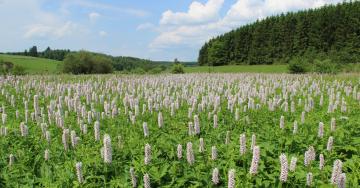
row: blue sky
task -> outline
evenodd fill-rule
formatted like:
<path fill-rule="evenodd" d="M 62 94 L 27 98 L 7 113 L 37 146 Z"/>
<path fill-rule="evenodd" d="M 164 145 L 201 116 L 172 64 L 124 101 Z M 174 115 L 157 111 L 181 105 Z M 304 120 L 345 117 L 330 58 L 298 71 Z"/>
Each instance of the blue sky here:
<path fill-rule="evenodd" d="M 176 58 L 183 61 L 192 61 L 197 59 L 198 51 L 204 42 L 215 36 L 247 23 L 278 13 L 322 6 L 326 4 L 333 4 L 342 1 L 338 0 L 199 0 L 195 1 L 190 0 L 87 0 L 0 0 L 0 17 L 1 25 L 0 32 L 0 51 L 22 51 L 36 44 L 41 51 L 48 46 L 52 48 L 78 50 L 82 49 L 115 55 L 132 56 L 155 60 L 172 60 Z"/>

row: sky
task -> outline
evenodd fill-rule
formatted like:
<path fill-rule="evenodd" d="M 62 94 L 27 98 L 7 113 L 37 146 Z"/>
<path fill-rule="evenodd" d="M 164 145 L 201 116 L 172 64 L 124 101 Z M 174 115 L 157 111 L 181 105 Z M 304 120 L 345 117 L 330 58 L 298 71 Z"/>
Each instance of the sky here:
<path fill-rule="evenodd" d="M 80 0 L 0 0 L 0 52 L 24 51 L 35 44 L 41 52 L 48 46 L 54 49 L 88 50 L 118 56 L 131 56 L 154 60 L 172 60 L 177 58 L 181 61 L 196 61 L 199 49 L 206 41 L 218 35 L 265 17 L 285 12 L 318 7 L 328 4 L 336 4 L 342 0 L 196 0 Z"/>

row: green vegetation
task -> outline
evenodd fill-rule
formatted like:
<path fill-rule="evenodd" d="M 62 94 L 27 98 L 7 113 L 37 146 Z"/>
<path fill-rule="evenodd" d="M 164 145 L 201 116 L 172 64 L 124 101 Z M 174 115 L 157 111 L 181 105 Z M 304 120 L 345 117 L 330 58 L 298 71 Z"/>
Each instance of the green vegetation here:
<path fill-rule="evenodd" d="M 63 72 L 64 68 L 62 62 L 67 55 L 73 54 L 78 52 L 72 52 L 69 50 L 51 50 L 49 46 L 45 51 L 41 52 L 37 52 L 37 46 L 32 46 L 29 51 L 21 52 L 11 52 L 4 54 L 0 54 L 0 60 L 9 61 L 23 66 L 29 73 L 33 74 L 52 73 L 56 73 Z M 171 62 L 161 61 L 154 61 L 131 57 L 116 56 L 116 57 L 104 54 L 89 52 L 87 52 L 92 54 L 93 56 L 106 58 L 111 64 L 114 70 L 124 73 L 137 74 L 146 74 L 144 73 L 157 74 L 163 72 L 169 67 L 171 66 Z M 55 61 L 49 59 L 57 59 L 61 61 Z M 71 69 L 67 63 L 67 68 Z M 106 67 L 103 69 L 107 69 L 110 67 Z M 67 70 L 66 70 L 66 72 L 72 72 Z M 45 63 L 49 61 L 49 64 Z"/>
<path fill-rule="evenodd" d="M 238 188 L 262 187 L 286 188 L 311 187 L 330 188 L 341 187 L 358 188 L 360 173 L 360 139 L 359 134 L 360 120 L 359 89 L 360 85 L 358 76 L 339 76 L 272 74 L 171 74 L 167 75 L 63 75 L 19 76 L 1 80 L 0 105 L 2 119 L 0 123 L 0 187 L 47 187 L 51 188 L 90 187 L 112 187 L 195 188 L 225 187 Z M 234 172 L 233 179 L 229 178 L 229 171 Z M 307 176 L 311 173 L 312 181 L 307 181 Z"/>
<path fill-rule="evenodd" d="M 316 63 L 312 60 L 319 58 L 323 61 L 325 57 L 335 64 L 360 63 L 360 1 L 351 1 L 335 5 L 328 5 L 318 9 L 313 9 L 292 13 L 283 14 L 266 18 L 266 19 L 249 24 L 210 40 L 201 47 L 199 54 L 198 61 L 199 65 L 217 65 L 248 64 L 252 65 L 259 64 L 288 63 L 293 57 L 300 57 L 312 59 L 309 63 Z"/>
<path fill-rule="evenodd" d="M 290 60 L 288 68 L 290 73 L 305 73 L 310 71 L 310 67 L 309 66 L 310 64 L 308 62 L 301 58 L 297 57 L 298 58 L 292 58 L 294 59 Z"/>
<path fill-rule="evenodd" d="M 153 61 L 134 57 L 118 56 L 112 56 L 100 53 L 88 52 L 96 56 L 100 56 L 111 59 L 111 63 L 115 71 L 118 71 L 124 73 L 132 73 L 136 74 L 147 73 L 155 74 L 163 72 L 172 64 L 168 61 Z M 71 53 L 76 53 L 76 51 L 71 51 L 67 49 L 52 49 L 48 47 L 43 51 L 39 53 L 37 46 L 33 46 L 27 50 L 23 52 L 7 52 L 6 55 L 12 55 L 25 56 L 38 57 L 62 61 Z M 61 72 L 62 67 L 60 66 L 58 71 Z M 194 64 L 193 62 L 189 62 L 189 64 Z"/>
<path fill-rule="evenodd" d="M 14 75 L 25 75 L 26 73 L 26 69 L 22 66 L 18 65 L 14 65 L 14 66 L 11 71 L 11 74 Z"/>
<path fill-rule="evenodd" d="M 360 63 L 356 63 L 358 64 L 350 64 L 344 65 L 343 70 L 343 72 L 348 73 L 360 73 Z"/>
<path fill-rule="evenodd" d="M 23 67 L 27 73 L 32 74 L 56 73 L 59 72 L 58 67 L 59 66 L 61 66 L 62 62 L 54 60 L 26 56 L 10 55 L 0 54 L 0 60 L 13 63 L 16 67 L 16 65 Z"/>
<path fill-rule="evenodd" d="M 341 71 L 341 69 L 340 64 L 333 63 L 332 60 L 329 59 L 321 60 L 316 59 L 314 62 L 314 72 L 325 74 L 335 74 Z"/>
<path fill-rule="evenodd" d="M 161 70 L 160 72 L 164 71 L 169 65 L 172 62 L 159 62 L 143 59 L 132 57 L 128 57 L 120 56 L 116 57 L 108 56 L 112 58 L 114 68 L 116 71 L 120 71 L 126 73 L 158 73 L 160 69 Z"/>
<path fill-rule="evenodd" d="M 1 60 L 0 61 L 0 71 L 1 75 L 6 75 L 10 73 L 14 66 L 14 64 L 13 63 Z"/>
<path fill-rule="evenodd" d="M 296 57 L 292 59 L 291 59 L 289 64 L 288 67 L 290 73 L 305 73 L 310 72 L 324 74 L 334 74 L 342 72 L 343 73 L 360 73 L 360 63 L 344 63 L 344 64 L 333 62 L 335 61 L 327 57 L 321 57 L 314 59 L 307 57 L 309 58 L 300 57 Z"/>
<path fill-rule="evenodd" d="M 25 52 L 9 52 L 5 54 L 15 55 L 28 56 L 34 57 L 38 57 L 55 60 L 62 61 L 65 59 L 65 56 L 72 52 L 68 49 L 52 49 L 49 47 L 46 48 L 43 52 L 39 52 L 37 46 L 33 46 L 27 50 L 23 51 Z"/>
<path fill-rule="evenodd" d="M 32 74 L 42 74 L 47 73 L 49 74 L 62 72 L 63 68 L 63 62 L 57 61 L 41 58 L 31 57 L 12 55 L 8 55 L 0 54 L 0 60 L 1 60 L 13 63 L 15 66 L 13 70 L 24 69 L 19 71 L 22 72 Z M 280 65 L 239 65 L 217 66 L 212 67 L 204 66 L 193 66 L 192 67 L 193 63 L 189 63 L 184 69 L 185 73 L 204 73 L 208 72 L 231 73 L 242 73 L 246 72 L 253 73 L 295 73 L 286 64 Z M 119 71 L 126 74 L 157 74 L 165 72 L 171 72 L 173 63 L 169 62 L 146 63 L 142 64 L 136 61 L 130 61 L 124 60 L 119 62 L 115 62 L 110 56 L 105 56 L 112 60 L 111 62 L 114 67 L 119 66 L 119 64 L 129 65 L 127 69 L 120 68 L 120 70 L 114 68 L 115 71 Z M 290 66 L 295 64 L 297 68 L 298 67 L 302 67 L 306 68 L 306 72 L 311 71 L 315 71 L 315 65 L 321 65 L 317 63 L 316 64 L 306 63 L 309 59 L 299 58 L 294 58 L 289 62 L 295 62 L 288 65 Z M 347 64 L 340 66 L 336 66 L 336 72 L 342 71 L 343 72 L 360 72 L 360 64 Z M 296 72 L 299 73 L 305 73 L 303 72 Z M 130 56 L 129 59 L 133 59 Z M 137 66 L 133 65 L 137 64 Z"/>
<path fill-rule="evenodd" d="M 10 75 L 8 74 L 15 75 L 22 75 L 26 74 L 25 68 L 23 66 L 19 65 L 14 65 L 12 62 L 4 61 L 0 59 L 0 74 L 3 75 Z"/>
<path fill-rule="evenodd" d="M 212 67 L 206 66 L 186 67 L 185 68 L 185 72 L 188 73 L 204 73 L 208 72 L 227 73 L 286 73 L 288 72 L 287 65 L 231 65 L 227 66 L 216 66 Z"/>
<path fill-rule="evenodd" d="M 80 74 L 103 74 L 110 73 L 113 71 L 112 60 L 109 58 L 105 56 L 92 53 L 84 51 L 79 51 L 81 52 L 72 53 L 68 54 L 65 59 L 64 62 L 62 71 L 65 73 Z"/>
<path fill-rule="evenodd" d="M 174 63 L 172 67 L 171 73 L 172 72 L 174 74 L 181 74 L 185 73 L 184 68 L 184 66 L 182 64 L 178 63 Z"/>

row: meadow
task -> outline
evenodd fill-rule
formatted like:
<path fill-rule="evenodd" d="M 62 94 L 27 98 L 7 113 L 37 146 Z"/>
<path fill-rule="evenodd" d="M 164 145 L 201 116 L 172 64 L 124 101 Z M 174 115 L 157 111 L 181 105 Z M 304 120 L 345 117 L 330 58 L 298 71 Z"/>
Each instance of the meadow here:
<path fill-rule="evenodd" d="M 214 74 L 154 75 L 87 75 L 77 76 L 65 75 L 39 76 L 33 75 L 0 77 L 0 95 L 2 119 L 0 133 L 0 187 L 202 187 L 358 187 L 360 179 L 360 116 L 360 82 L 358 74 L 343 76 L 273 74 Z"/>
<path fill-rule="evenodd" d="M 29 74 L 50 74 L 59 72 L 58 67 L 58 65 L 62 63 L 63 62 L 49 59 L 34 57 L 26 56 L 12 55 L 0 54 L 0 60 L 11 62 L 15 65 L 19 65 L 25 68 L 25 71 Z"/>

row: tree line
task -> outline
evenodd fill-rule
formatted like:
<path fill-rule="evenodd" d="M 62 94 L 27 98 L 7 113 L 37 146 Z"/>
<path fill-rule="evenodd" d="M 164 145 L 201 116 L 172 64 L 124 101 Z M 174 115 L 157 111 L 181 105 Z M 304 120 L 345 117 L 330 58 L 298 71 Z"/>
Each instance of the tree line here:
<path fill-rule="evenodd" d="M 112 56 L 104 54 L 91 52 L 82 50 L 82 51 L 70 53 L 65 57 L 64 62 L 62 66 L 62 72 L 66 73 L 79 74 L 96 74 L 100 73 L 102 74 L 107 73 L 111 73 L 114 71 L 118 71 L 124 73 L 134 73 L 139 74 L 150 73 L 154 74 L 162 72 L 169 68 L 172 64 L 171 62 L 159 62 L 143 59 L 132 57 L 117 56 L 117 57 Z"/>
<path fill-rule="evenodd" d="M 158 73 L 162 72 L 168 68 L 173 62 L 167 61 L 155 61 L 133 57 L 121 56 L 113 56 L 100 53 L 91 52 L 82 50 L 78 51 L 72 51 L 68 49 L 52 49 L 48 47 L 43 51 L 39 51 L 35 45 L 26 50 L 22 52 L 8 52 L 5 54 L 14 55 L 19 55 L 26 56 L 37 57 L 56 60 L 65 62 L 59 69 L 64 72 L 76 74 L 101 73 L 109 73 L 113 71 L 120 71 L 126 73 Z"/>
<path fill-rule="evenodd" d="M 25 50 L 22 52 L 9 52 L 5 54 L 14 55 L 19 55 L 26 56 L 37 57 L 55 60 L 62 61 L 65 59 L 66 55 L 72 52 L 71 50 L 67 49 L 52 49 L 49 47 L 48 47 L 43 51 L 38 51 L 38 50 L 37 46 L 33 46 L 28 49 L 29 50 Z"/>
<path fill-rule="evenodd" d="M 319 58 L 326 57 L 337 63 L 356 63 L 360 62 L 360 1 L 350 1 L 332 5 L 327 5 L 320 8 L 301 11 L 295 13 L 291 12 L 269 17 L 241 27 L 232 31 L 212 39 L 204 44 L 199 51 L 198 62 L 199 65 L 211 65 L 216 66 L 234 64 L 248 64 L 252 65 L 257 64 L 289 63 L 294 58 L 303 57 L 309 60 Z"/>

